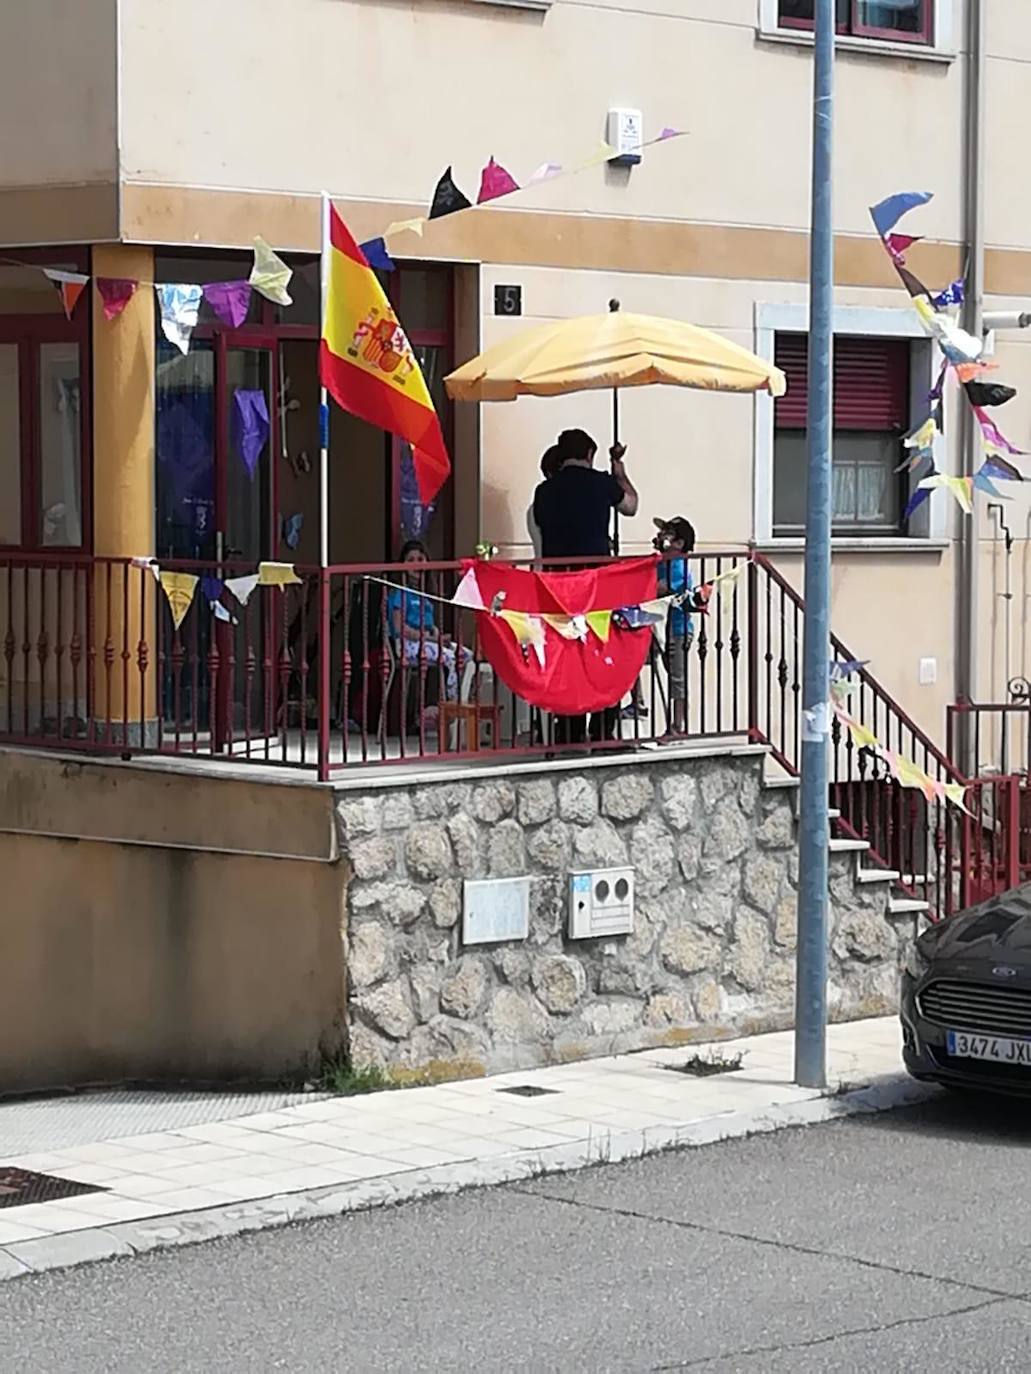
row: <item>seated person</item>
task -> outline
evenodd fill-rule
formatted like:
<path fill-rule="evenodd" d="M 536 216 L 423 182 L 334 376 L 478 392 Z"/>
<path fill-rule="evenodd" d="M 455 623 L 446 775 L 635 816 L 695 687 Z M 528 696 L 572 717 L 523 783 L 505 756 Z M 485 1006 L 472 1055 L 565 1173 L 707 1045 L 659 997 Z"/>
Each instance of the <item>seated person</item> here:
<path fill-rule="evenodd" d="M 421 663 L 439 664 L 443 667 L 447 700 L 458 700 L 458 668 L 466 663 L 471 656 L 470 650 L 464 646 L 460 648 L 449 636 L 442 635 L 436 624 L 434 606 L 428 598 L 418 592 L 391 588 L 387 594 L 386 605 L 390 634 L 399 647 L 404 663 L 417 666 Z M 409 540 L 402 548 L 399 560 L 407 564 L 424 564 L 430 560 L 425 546 L 419 540 Z"/>

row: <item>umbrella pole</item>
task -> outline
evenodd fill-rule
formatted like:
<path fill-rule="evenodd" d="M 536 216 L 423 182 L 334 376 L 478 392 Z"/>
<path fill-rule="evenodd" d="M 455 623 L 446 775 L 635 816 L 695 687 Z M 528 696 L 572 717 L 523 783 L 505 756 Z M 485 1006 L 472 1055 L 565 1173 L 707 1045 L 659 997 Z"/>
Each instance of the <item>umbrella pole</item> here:
<path fill-rule="evenodd" d="M 612 441 L 614 445 L 619 443 L 619 397 L 618 388 L 613 388 L 613 416 Z M 613 517 L 612 549 L 615 556 L 619 556 L 620 548 L 619 513 L 616 508 Z"/>

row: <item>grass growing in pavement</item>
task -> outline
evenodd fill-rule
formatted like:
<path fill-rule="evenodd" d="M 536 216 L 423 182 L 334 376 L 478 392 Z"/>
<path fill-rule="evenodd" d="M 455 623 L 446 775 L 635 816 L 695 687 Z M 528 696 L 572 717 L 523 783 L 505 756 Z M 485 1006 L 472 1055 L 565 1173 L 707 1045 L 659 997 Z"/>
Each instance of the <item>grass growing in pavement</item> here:
<path fill-rule="evenodd" d="M 737 1071 L 742 1067 L 743 1053 L 727 1055 L 718 1050 L 712 1050 L 706 1055 L 696 1054 L 682 1064 L 668 1066 L 675 1071 L 694 1076 L 702 1077 Z"/>
<path fill-rule="evenodd" d="M 316 1090 L 337 1095 L 347 1096 L 387 1090 L 396 1086 L 381 1069 L 374 1065 L 359 1067 L 352 1065 L 345 1057 L 324 1060 L 318 1074 L 311 1081 Z"/>

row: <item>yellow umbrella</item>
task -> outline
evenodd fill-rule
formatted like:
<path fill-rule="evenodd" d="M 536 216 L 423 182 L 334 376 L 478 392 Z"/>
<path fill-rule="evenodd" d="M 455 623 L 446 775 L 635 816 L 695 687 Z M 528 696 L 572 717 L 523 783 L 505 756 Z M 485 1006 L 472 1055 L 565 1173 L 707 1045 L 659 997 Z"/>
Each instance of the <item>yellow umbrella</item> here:
<path fill-rule="evenodd" d="M 445 378 L 448 395 L 459 401 L 511 401 L 522 395 L 551 396 L 586 390 L 664 384 L 707 390 L 748 393 L 766 391 L 777 397 L 787 390 L 783 372 L 744 348 L 706 330 L 675 320 L 620 312 L 615 301 L 611 312 L 539 325 L 497 345 L 462 366 Z"/>
<path fill-rule="evenodd" d="M 620 312 L 618 301 L 612 300 L 608 313 L 552 322 L 528 330 L 488 350 L 461 366 L 444 380 L 451 399 L 470 401 L 511 401 L 520 396 L 553 396 L 594 389 L 613 389 L 613 441 L 619 441 L 619 388 L 659 384 L 737 393 L 767 392 L 776 397 L 786 392 L 786 379 L 779 369 L 744 348 L 706 330 L 676 320 Z M 613 548 L 619 552 L 618 515 L 614 523 Z"/>

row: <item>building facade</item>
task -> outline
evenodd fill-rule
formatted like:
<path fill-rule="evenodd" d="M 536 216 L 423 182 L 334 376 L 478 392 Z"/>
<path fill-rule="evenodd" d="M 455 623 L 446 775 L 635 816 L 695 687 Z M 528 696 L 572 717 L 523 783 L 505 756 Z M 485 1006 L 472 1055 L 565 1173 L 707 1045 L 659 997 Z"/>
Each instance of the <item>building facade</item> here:
<path fill-rule="evenodd" d="M 640 166 L 594 165 L 388 240 L 397 269 L 386 282 L 440 405 L 455 475 L 432 513 L 412 502 L 406 457 L 399 443 L 337 413 L 331 431 L 331 562 L 389 562 L 406 533 L 424 533 L 436 557 L 460 557 L 485 538 L 509 556 L 529 553 L 526 515 L 543 450 L 570 424 L 609 438 L 610 400 L 599 394 L 456 409 L 445 400 L 442 379 L 452 365 L 534 321 L 622 308 L 689 319 L 779 362 L 793 383 L 782 402 L 649 388 L 625 394 L 620 422 L 642 509 L 624 528 L 624 550 L 649 547 L 652 516 L 688 515 L 708 548 L 757 546 L 799 587 L 802 573 L 806 295 L 811 101 L 811 0 L 657 0 L 645 10 L 627 0 L 222 0 L 216 7 L 197 0 L 39 0 L 5 19 L 0 65 L 0 546 L 7 552 L 317 562 L 319 513 L 317 368 L 320 193 L 327 190 L 359 240 L 425 211 L 444 167 L 474 200 L 481 167 L 494 155 L 522 184 L 541 163 L 580 168 L 604 136 L 610 108 L 640 108 L 647 142 L 668 126 L 686 136 L 646 146 Z M 935 199 L 911 219 L 913 270 L 941 289 L 970 263 L 972 210 L 983 206 L 984 310 L 1021 311 L 1031 293 L 1031 220 L 1015 157 L 1031 48 L 1031 15 L 1000 0 L 983 0 L 984 55 L 974 66 L 968 54 L 969 0 L 840 0 L 835 211 L 837 247 L 834 629 L 924 729 L 943 740 L 945 706 L 955 698 L 964 595 L 976 597 L 976 695 L 998 700 L 1027 664 L 1029 503 L 1015 483 L 1004 506 L 977 495 L 974 574 L 961 576 L 962 514 L 942 491 L 909 519 L 901 437 L 925 415 L 935 359 L 870 223 L 867 206 L 899 189 L 932 189 Z M 204 310 L 186 356 L 162 339 L 150 283 L 227 281 L 247 276 L 254 235 L 265 237 L 294 268 L 290 309 L 256 297 L 238 328 Z M 1000 331 L 993 342 L 1000 378 L 1021 392 L 998 416 L 1019 447 L 1031 437 L 1031 359 L 1023 333 Z M 68 318 L 41 267 L 142 282 L 120 318 L 108 321 L 93 286 Z M 253 475 L 241 465 L 233 440 L 233 397 L 240 389 L 265 393 L 271 432 Z M 962 421 L 953 395 L 935 462 L 942 472 L 960 472 Z M 970 182 L 974 147 L 983 147 L 982 175 Z"/>

